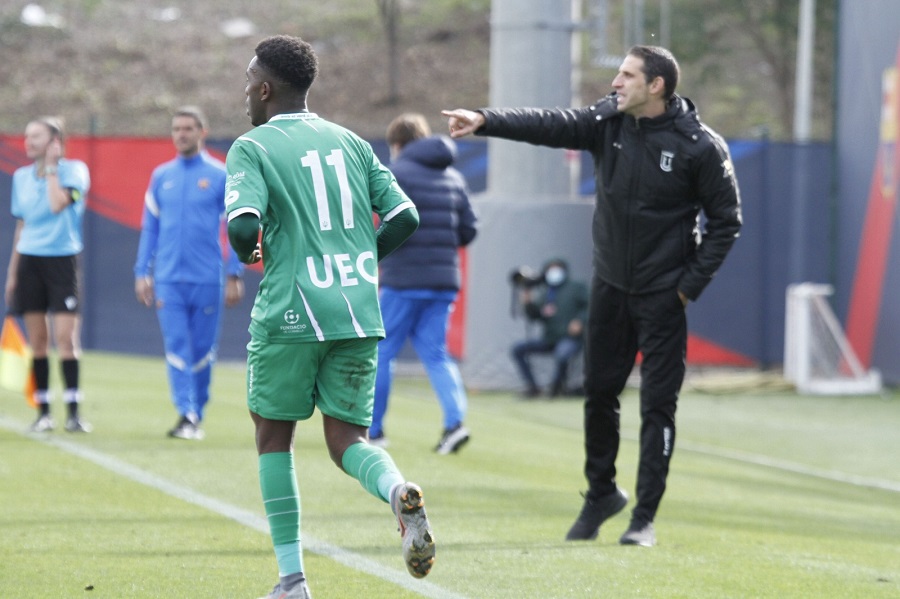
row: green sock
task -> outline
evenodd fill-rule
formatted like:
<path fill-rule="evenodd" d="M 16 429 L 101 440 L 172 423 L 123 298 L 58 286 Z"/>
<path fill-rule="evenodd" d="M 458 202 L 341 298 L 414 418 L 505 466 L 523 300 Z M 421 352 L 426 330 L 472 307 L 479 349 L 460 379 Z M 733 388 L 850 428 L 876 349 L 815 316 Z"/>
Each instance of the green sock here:
<path fill-rule="evenodd" d="M 281 576 L 303 571 L 300 535 L 300 497 L 294 467 L 293 454 L 289 452 L 278 452 L 259 455 L 259 475 L 261 492 Z"/>
<path fill-rule="evenodd" d="M 343 453 L 342 464 L 345 472 L 357 479 L 360 483 L 369 493 L 385 502 L 389 502 L 391 488 L 397 484 L 402 484 L 404 480 L 397 467 L 388 453 L 382 448 L 361 442 L 352 445 Z"/>

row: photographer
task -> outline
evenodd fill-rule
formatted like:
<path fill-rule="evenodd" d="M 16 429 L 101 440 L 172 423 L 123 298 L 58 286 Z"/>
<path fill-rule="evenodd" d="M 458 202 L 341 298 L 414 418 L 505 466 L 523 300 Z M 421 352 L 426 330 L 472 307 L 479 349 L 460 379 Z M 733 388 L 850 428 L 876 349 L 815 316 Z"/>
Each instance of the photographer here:
<path fill-rule="evenodd" d="M 582 349 L 584 324 L 588 305 L 588 293 L 584 282 L 570 280 L 568 264 L 562 259 L 553 259 L 545 264 L 540 276 L 531 275 L 525 267 L 511 273 L 511 282 L 518 290 L 518 298 L 527 319 L 541 323 L 543 330 L 539 339 L 527 339 L 514 345 L 511 352 L 514 361 L 526 385 L 523 395 L 527 397 L 535 397 L 541 394 L 541 390 L 535 380 L 529 360 L 531 354 L 552 354 L 555 364 L 554 374 L 547 395 L 554 397 L 566 392 L 565 388 L 569 361 Z"/>

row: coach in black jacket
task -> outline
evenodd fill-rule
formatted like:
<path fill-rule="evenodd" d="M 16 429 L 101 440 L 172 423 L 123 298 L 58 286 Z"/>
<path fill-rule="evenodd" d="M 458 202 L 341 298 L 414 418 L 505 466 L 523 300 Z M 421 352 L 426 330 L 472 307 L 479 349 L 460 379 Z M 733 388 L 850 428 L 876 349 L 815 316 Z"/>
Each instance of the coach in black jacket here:
<path fill-rule="evenodd" d="M 741 225 L 739 190 L 725 141 L 700 121 L 692 102 L 674 94 L 679 74 L 678 64 L 668 49 L 637 45 L 630 49 L 611 85 L 615 91 L 592 106 L 578 109 L 493 109 L 445 111 L 453 138 L 473 133 L 549 146 L 590 151 L 594 159 L 597 196 L 593 225 L 594 269 L 586 345 L 585 412 L 586 477 L 590 486 L 581 512 L 566 536 L 567 540 L 596 539 L 601 523 L 624 508 L 628 497 L 615 483 L 615 462 L 619 445 L 619 396 L 635 363 L 637 352 L 642 352 L 640 458 L 636 501 L 629 527 L 619 540 L 623 544 L 651 546 L 657 541 L 652 524 L 664 491 L 675 438 L 676 401 L 684 378 L 687 338 L 685 308 L 689 300 L 696 300 L 717 271 L 738 236 Z M 700 231 L 700 211 L 705 215 L 705 231 Z"/>

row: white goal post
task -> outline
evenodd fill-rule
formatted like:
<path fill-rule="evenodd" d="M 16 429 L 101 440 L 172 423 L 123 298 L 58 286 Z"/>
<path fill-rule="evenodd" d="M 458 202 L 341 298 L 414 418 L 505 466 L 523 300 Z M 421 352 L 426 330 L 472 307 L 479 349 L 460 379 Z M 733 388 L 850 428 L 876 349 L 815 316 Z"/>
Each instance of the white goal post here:
<path fill-rule="evenodd" d="M 833 293 L 833 287 L 825 284 L 801 283 L 787 286 L 784 358 L 784 377 L 794 384 L 799 393 L 817 395 L 858 395 L 879 393 L 882 388 L 881 376 L 877 370 L 865 370 L 847 339 L 827 300 Z"/>

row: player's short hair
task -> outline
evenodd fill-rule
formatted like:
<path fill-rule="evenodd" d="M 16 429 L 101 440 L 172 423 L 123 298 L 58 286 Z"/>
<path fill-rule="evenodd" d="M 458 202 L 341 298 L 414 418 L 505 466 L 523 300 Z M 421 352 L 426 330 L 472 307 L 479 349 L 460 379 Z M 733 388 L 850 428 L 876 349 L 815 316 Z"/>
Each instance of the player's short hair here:
<path fill-rule="evenodd" d="M 318 73 L 318 63 L 316 55 L 311 45 L 300 38 L 286 35 L 275 35 L 264 39 L 258 43 L 255 49 L 257 61 L 268 73 L 297 91 L 304 93 L 310 88 Z"/>
<path fill-rule="evenodd" d="M 64 117 L 54 115 L 52 116 L 48 115 L 46 116 L 41 116 L 34 119 L 30 122 L 38 123 L 44 126 L 50 131 L 51 135 L 58 138 L 62 144 L 65 144 L 66 138 L 66 131 Z"/>
<path fill-rule="evenodd" d="M 206 115 L 198 106 L 190 105 L 180 106 L 174 113 L 172 117 L 189 117 L 194 119 L 201 129 L 208 130 L 208 121 Z"/>
<path fill-rule="evenodd" d="M 657 46 L 635 45 L 628 51 L 629 55 L 642 59 L 644 64 L 643 70 L 646 82 L 649 83 L 657 77 L 662 77 L 664 82 L 664 99 L 668 100 L 674 95 L 680 75 L 680 68 L 673 54 L 665 48 Z"/>
<path fill-rule="evenodd" d="M 388 144 L 403 147 L 409 143 L 418 139 L 431 135 L 431 130 L 424 116 L 418 113 L 403 113 L 397 117 L 389 124 L 386 135 Z"/>

